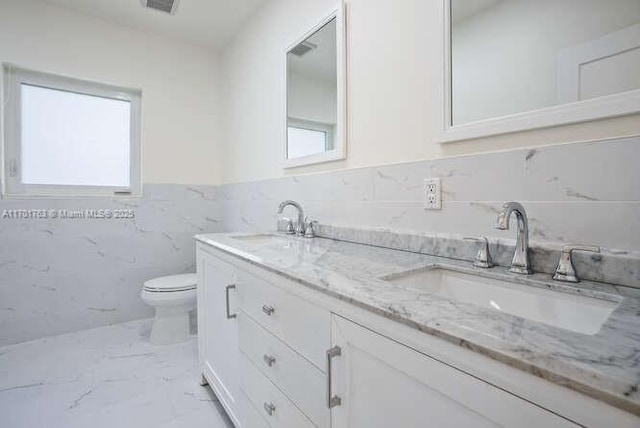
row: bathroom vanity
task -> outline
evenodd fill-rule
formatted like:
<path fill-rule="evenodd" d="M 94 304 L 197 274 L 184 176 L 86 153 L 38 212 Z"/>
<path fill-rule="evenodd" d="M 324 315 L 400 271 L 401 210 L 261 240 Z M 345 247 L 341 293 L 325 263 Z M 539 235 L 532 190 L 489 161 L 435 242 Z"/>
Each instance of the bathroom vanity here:
<path fill-rule="evenodd" d="M 638 345 L 640 290 L 585 281 L 577 286 L 552 282 L 548 274 L 516 275 L 501 267 L 478 269 L 463 261 L 322 238 L 309 239 L 277 234 L 235 234 L 198 234 L 197 238 L 199 353 L 203 384 L 209 383 L 237 427 L 418 427 L 433 426 L 480 427 L 501 426 L 534 427 L 636 427 L 640 425 Z"/>

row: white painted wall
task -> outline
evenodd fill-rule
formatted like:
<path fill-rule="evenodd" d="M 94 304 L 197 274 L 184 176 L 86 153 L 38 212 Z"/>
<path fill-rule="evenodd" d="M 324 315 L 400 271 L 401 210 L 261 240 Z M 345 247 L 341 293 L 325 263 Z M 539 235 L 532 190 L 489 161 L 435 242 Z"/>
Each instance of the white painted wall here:
<path fill-rule="evenodd" d="M 0 62 L 8 62 L 27 68 L 122 86 L 143 89 L 143 149 L 143 182 L 195 184 L 215 184 L 220 181 L 219 112 L 219 77 L 217 55 L 202 48 L 165 37 L 114 24 L 70 10 L 28 0 L 0 0 Z"/>
<path fill-rule="evenodd" d="M 453 123 L 458 124 L 532 110 L 557 104 L 557 55 L 563 49 L 596 39 L 612 32 L 640 22 L 640 2 L 636 0 L 616 0 L 609 2 L 598 0 L 512 0 L 499 2 L 477 14 L 454 24 L 452 32 L 453 72 Z"/>
<path fill-rule="evenodd" d="M 345 0 L 347 8 L 347 55 L 348 139 L 346 160 L 284 171 L 279 161 L 284 133 L 281 125 L 284 99 L 283 58 L 285 48 L 301 35 L 334 4 L 334 0 L 272 0 L 264 5 L 222 54 L 222 69 L 225 91 L 224 148 L 224 183 L 272 178 L 304 172 L 377 165 L 562 143 L 609 138 L 640 133 L 640 115 L 590 122 L 442 145 L 434 142 L 442 123 L 443 111 L 441 94 L 443 90 L 441 47 L 443 42 L 442 25 L 442 3 L 437 0 Z"/>

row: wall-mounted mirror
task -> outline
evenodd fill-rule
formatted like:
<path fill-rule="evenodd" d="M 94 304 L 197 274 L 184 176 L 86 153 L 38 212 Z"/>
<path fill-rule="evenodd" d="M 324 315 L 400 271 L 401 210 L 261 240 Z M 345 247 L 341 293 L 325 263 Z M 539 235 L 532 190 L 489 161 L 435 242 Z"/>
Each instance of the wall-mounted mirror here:
<path fill-rule="evenodd" d="M 342 159 L 345 155 L 344 58 L 344 39 L 341 8 L 332 11 L 286 50 L 286 121 L 285 168 Z"/>
<path fill-rule="evenodd" d="M 463 139 L 629 114 L 640 111 L 640 0 L 444 0 L 445 18 L 447 77 L 447 105 L 444 141 Z"/>

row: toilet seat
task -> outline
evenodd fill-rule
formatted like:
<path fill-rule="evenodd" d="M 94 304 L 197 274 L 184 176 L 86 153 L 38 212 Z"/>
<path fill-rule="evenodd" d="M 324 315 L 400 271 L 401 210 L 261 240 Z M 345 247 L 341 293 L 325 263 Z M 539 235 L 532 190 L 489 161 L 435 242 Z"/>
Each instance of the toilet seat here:
<path fill-rule="evenodd" d="M 155 309 L 155 317 L 152 327 L 150 338 L 150 342 L 155 345 L 164 345 L 178 343 L 187 340 L 191 337 L 190 328 L 190 312 L 196 309 L 197 297 L 197 277 L 196 273 L 174 275 L 156 278 L 144 282 L 140 295 L 143 301 Z"/>
<path fill-rule="evenodd" d="M 160 277 L 145 281 L 143 285 L 143 290 L 149 292 L 173 292 L 193 290 L 196 289 L 197 283 L 197 275 L 193 273 L 188 274 L 183 274 Z"/>

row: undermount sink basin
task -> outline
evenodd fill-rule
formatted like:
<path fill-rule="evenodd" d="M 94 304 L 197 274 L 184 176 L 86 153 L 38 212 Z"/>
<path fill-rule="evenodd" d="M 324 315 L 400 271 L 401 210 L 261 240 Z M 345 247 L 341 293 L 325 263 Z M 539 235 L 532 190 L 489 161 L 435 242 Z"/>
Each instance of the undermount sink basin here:
<path fill-rule="evenodd" d="M 620 302 L 612 295 L 612 300 L 584 296 L 496 279 L 483 277 L 437 266 L 420 270 L 388 276 L 382 279 L 390 282 L 447 298 L 453 300 L 499 311 L 534 321 L 588 335 L 595 335 Z"/>

